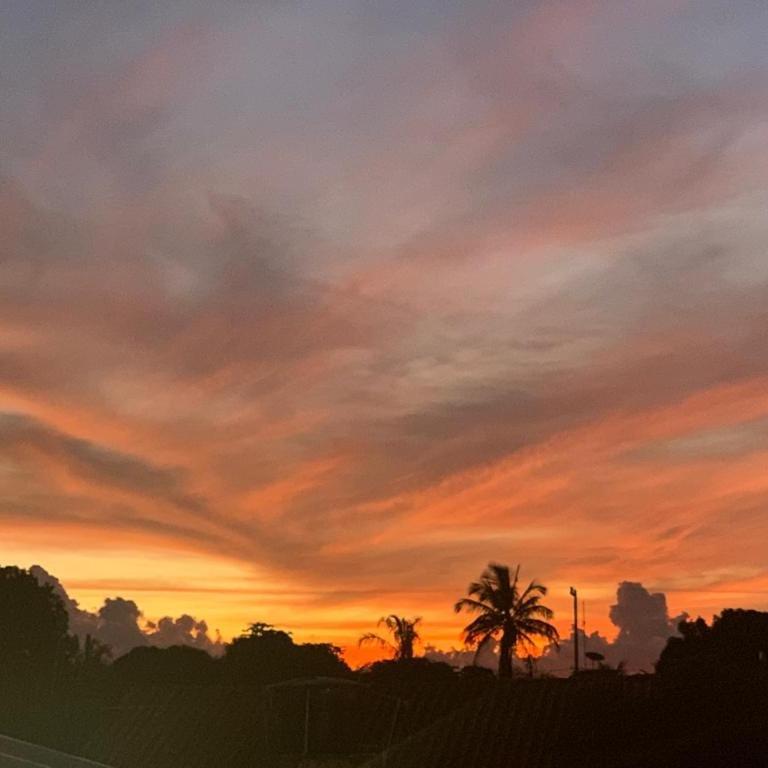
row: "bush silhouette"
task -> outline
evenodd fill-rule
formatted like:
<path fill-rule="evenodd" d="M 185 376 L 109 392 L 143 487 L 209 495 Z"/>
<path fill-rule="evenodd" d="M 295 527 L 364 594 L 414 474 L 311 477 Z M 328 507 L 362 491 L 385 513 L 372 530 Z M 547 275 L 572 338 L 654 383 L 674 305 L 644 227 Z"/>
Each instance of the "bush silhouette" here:
<path fill-rule="evenodd" d="M 302 677 L 329 676 L 345 676 L 350 674 L 350 670 L 341 657 L 341 649 L 330 644 L 296 644 L 288 633 L 262 622 L 251 624 L 248 631 L 227 645 L 222 663 L 224 678 L 231 683 L 267 684 Z"/>
<path fill-rule="evenodd" d="M 167 648 L 147 647 L 137 647 L 113 662 L 113 670 L 126 682 L 152 685 L 157 684 L 187 684 L 204 685 L 214 683 L 219 678 L 219 670 L 215 661 L 206 651 L 186 646 L 171 646 Z"/>
<path fill-rule="evenodd" d="M 680 637 L 671 637 L 661 655 L 656 667 L 660 677 L 669 682 L 691 685 L 710 686 L 714 683 L 723 690 L 763 684 L 768 680 L 768 612 L 739 609 L 727 609 L 713 619 L 711 626 L 700 618 L 690 621 L 684 621 L 679 624 Z"/>

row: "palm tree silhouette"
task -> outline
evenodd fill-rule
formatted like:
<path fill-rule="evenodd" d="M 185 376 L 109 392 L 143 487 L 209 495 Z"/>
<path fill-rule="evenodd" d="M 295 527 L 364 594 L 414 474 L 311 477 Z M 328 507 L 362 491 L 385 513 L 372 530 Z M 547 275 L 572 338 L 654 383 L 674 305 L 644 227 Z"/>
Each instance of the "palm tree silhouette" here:
<path fill-rule="evenodd" d="M 487 644 L 500 636 L 498 673 L 500 677 L 511 677 L 513 657 L 517 646 L 534 647 L 534 637 L 542 637 L 557 645 L 559 634 L 557 629 L 548 621 L 553 618 L 552 610 L 541 604 L 540 600 L 547 592 L 546 587 L 532 580 L 521 593 L 518 581 L 520 566 L 515 567 L 514 577 L 510 578 L 510 567 L 490 562 L 478 581 L 471 583 L 468 588 L 469 597 L 459 600 L 453 608 L 457 613 L 463 610 L 480 614 L 463 629 L 466 645 L 476 646 L 478 653 Z"/>
<path fill-rule="evenodd" d="M 414 645 L 421 639 L 415 626 L 421 621 L 421 617 L 409 619 L 392 614 L 379 620 L 377 626 L 385 625 L 392 637 L 393 643 L 374 633 L 367 633 L 361 636 L 358 642 L 358 646 L 372 642 L 393 650 L 395 660 L 403 660 L 412 659 L 414 655 Z"/>

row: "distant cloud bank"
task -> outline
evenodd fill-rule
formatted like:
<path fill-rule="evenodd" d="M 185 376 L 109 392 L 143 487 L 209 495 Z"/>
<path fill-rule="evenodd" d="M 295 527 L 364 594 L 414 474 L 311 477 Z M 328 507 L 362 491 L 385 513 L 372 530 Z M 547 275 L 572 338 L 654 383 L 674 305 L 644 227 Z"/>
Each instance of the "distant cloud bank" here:
<path fill-rule="evenodd" d="M 622 664 L 628 672 L 653 672 L 655 664 L 669 637 L 677 633 L 677 625 L 688 617 L 686 613 L 673 617 L 669 616 L 665 595 L 661 593 L 650 593 L 641 583 L 625 581 L 618 585 L 616 604 L 611 606 L 609 614 L 610 619 L 619 631 L 614 640 L 609 640 L 598 632 L 593 632 L 587 635 L 579 629 L 580 654 L 583 665 L 584 653 L 593 652 L 602 654 L 609 665 L 614 666 Z M 560 649 L 549 648 L 538 664 L 541 671 L 554 671 L 570 665 L 573 657 L 573 636 L 560 643 Z"/>
<path fill-rule="evenodd" d="M 617 591 L 617 602 L 610 609 L 609 618 L 619 631 L 613 641 L 596 631 L 586 636 L 583 630 L 579 628 L 580 658 L 583 665 L 586 652 L 601 653 L 605 658 L 605 662 L 612 666 L 623 665 L 628 672 L 653 672 L 655 664 L 669 637 L 677 633 L 677 625 L 688 616 L 684 613 L 675 617 L 669 617 L 665 594 L 661 593 L 650 593 L 641 583 L 626 581 L 619 583 Z M 475 660 L 475 651 L 466 649 L 453 649 L 444 651 L 428 645 L 425 654 L 430 660 L 445 662 L 454 666 L 461 667 L 474 664 L 493 669 L 497 667 L 498 661 L 494 647 L 484 648 Z M 573 634 L 560 642 L 559 649 L 549 646 L 535 664 L 538 671 L 556 674 L 567 674 L 571 672 L 573 656 Z"/>
<path fill-rule="evenodd" d="M 82 639 L 89 635 L 110 647 L 114 659 L 136 647 L 145 646 L 167 647 L 174 645 L 186 645 L 204 650 L 214 655 L 220 655 L 223 651 L 223 643 L 217 632 L 215 638 L 211 638 L 207 623 L 184 613 L 176 618 L 166 616 L 156 622 L 143 620 L 143 613 L 134 601 L 120 597 L 106 598 L 102 606 L 94 613 L 80 608 L 77 602 L 71 598 L 60 581 L 39 565 L 30 567 L 30 573 L 42 584 L 50 585 L 63 602 L 68 612 L 71 632 Z"/>

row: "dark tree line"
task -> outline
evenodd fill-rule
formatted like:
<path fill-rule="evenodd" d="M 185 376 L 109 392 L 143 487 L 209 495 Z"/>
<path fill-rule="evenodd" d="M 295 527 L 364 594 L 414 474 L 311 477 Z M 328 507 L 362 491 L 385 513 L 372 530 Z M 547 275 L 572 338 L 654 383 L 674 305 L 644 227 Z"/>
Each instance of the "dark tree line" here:
<path fill-rule="evenodd" d="M 289 633 L 262 622 L 252 623 L 244 633 L 227 644 L 222 658 L 213 658 L 205 651 L 185 646 L 139 647 L 112 661 L 107 647 L 90 637 L 82 641 L 69 633 L 67 612 L 58 594 L 21 568 L 10 566 L 0 568 L 0 684 L 21 686 L 31 694 L 59 680 L 85 680 L 105 674 L 124 682 L 204 685 L 213 683 L 262 685 L 302 677 L 348 677 L 354 674 L 343 660 L 340 647 L 325 643 L 296 643 Z M 709 624 L 701 618 L 680 623 L 680 636 L 670 638 L 657 664 L 658 677 L 669 685 L 741 691 L 768 685 L 768 613 L 751 610 L 726 609 Z M 524 587 L 519 582 L 519 568 L 512 573 L 508 567 L 491 563 L 479 580 L 469 585 L 469 597 L 459 600 L 454 608 L 477 614 L 463 631 L 468 645 L 479 649 L 492 640 L 500 641 L 499 676 L 510 676 L 515 649 L 529 647 L 537 636 L 556 643 L 559 635 L 549 621 L 553 612 L 540 602 L 547 589 L 533 580 Z M 369 632 L 360 639 L 391 647 L 393 659 L 372 664 L 365 672 L 383 676 L 403 675 L 407 669 L 417 676 L 446 674 L 450 667 L 415 657 L 419 620 L 391 615 L 380 620 L 392 640 Z"/>
<path fill-rule="evenodd" d="M 49 585 L 41 584 L 25 569 L 10 566 L 0 568 L 0 685 L 39 696 L 54 685 L 100 678 L 102 682 L 133 682 L 143 684 L 186 684 L 203 685 L 217 682 L 260 685 L 296 677 L 350 675 L 350 670 L 341 657 L 341 649 L 330 644 L 295 643 L 290 634 L 265 623 L 253 623 L 245 633 L 226 645 L 223 657 L 217 660 L 203 650 L 185 646 L 158 647 L 144 646 L 135 648 L 113 661 L 109 649 L 90 636 L 81 641 L 69 632 L 68 615 L 61 599 Z"/>
<path fill-rule="evenodd" d="M 106 647 L 90 638 L 80 641 L 69 633 L 67 613 L 59 595 L 21 568 L 0 568 L 0 731 L 74 752 L 108 721 L 121 716 L 123 700 L 135 696 L 153 698 L 155 689 L 172 689 L 193 703 L 223 695 L 232 700 L 256 701 L 275 684 L 307 677 L 325 686 L 328 678 L 350 678 L 386 699 L 403 701 L 397 733 L 405 737 L 479 696 L 493 709 L 518 691 L 557 690 L 571 681 L 510 680 L 514 650 L 525 648 L 535 636 L 558 639 L 548 620 L 552 612 L 540 602 L 547 590 L 535 581 L 523 586 L 516 571 L 492 564 L 455 607 L 475 614 L 465 629 L 467 644 L 479 647 L 493 639 L 502 647 L 498 675 L 476 666 L 458 670 L 414 654 L 419 642 L 418 620 L 390 614 L 380 622 L 388 634 L 363 636 L 363 641 L 391 645 L 393 659 L 378 661 L 357 672 L 351 671 L 334 644 L 296 643 L 289 633 L 258 621 L 227 645 L 220 659 L 189 646 L 139 647 L 114 660 Z M 590 706 L 576 708 L 587 718 L 572 730 L 577 743 L 581 738 L 586 764 L 594 764 L 594 756 L 606 750 L 636 755 L 625 764 L 637 768 L 751 765 L 742 755 L 768 751 L 765 723 L 768 710 L 768 612 L 727 609 L 710 623 L 697 619 L 680 623 L 680 636 L 671 638 L 658 661 L 657 674 L 646 678 L 584 672 L 572 682 L 574 695 L 587 696 Z M 293 682 L 282 696 L 298 695 L 301 712 L 306 693 Z M 620 698 L 627 682 L 632 690 L 653 692 L 650 700 L 636 695 Z M 228 725 L 213 720 L 208 726 L 212 738 Z M 325 693 L 317 687 L 314 702 L 317 710 Z M 329 698 L 324 716 L 336 715 Z M 332 705 L 346 713 L 343 702 Z M 162 727 L 174 728 L 172 717 Z M 347 716 L 344 723 L 360 724 Z M 338 690 L 350 690 L 348 681 Z"/>

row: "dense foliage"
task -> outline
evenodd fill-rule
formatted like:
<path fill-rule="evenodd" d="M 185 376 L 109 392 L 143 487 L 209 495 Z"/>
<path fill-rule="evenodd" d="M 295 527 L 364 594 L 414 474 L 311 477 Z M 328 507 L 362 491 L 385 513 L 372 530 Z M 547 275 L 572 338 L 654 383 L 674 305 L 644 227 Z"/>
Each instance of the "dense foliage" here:
<path fill-rule="evenodd" d="M 514 764 L 523 767 L 586 765 L 632 768 L 700 768 L 768 765 L 768 737 L 764 723 L 768 709 L 768 613 L 727 609 L 710 624 L 700 619 L 681 623 L 679 637 L 671 638 L 658 663 L 658 675 L 632 676 L 607 668 L 585 671 L 568 679 L 509 677 L 470 667 L 460 672 L 447 665 L 416 657 L 375 662 L 357 673 L 349 670 L 335 645 L 295 643 L 290 634 L 265 623 L 256 623 L 226 646 L 222 659 L 190 647 L 139 647 L 112 661 L 106 648 L 89 638 L 79 643 L 67 633 L 67 616 L 60 599 L 19 568 L 0 568 L 0 621 L 4 630 L 0 653 L 0 731 L 97 760 L 119 768 L 235 768 L 299 765 L 305 754 L 343 756 L 348 764 L 400 768 L 485 768 Z M 524 616 L 525 605 L 539 606 L 540 589 L 516 590 L 517 579 L 496 572 L 476 589 L 477 602 L 507 614 L 501 594 L 512 595 L 508 615 Z"/>
<path fill-rule="evenodd" d="M 224 680 L 232 683 L 265 684 L 296 678 L 318 676 L 342 676 L 349 673 L 349 669 L 341 657 L 341 648 L 328 644 L 295 644 L 289 633 L 278 630 L 267 623 L 253 623 L 247 632 L 227 645 L 222 663 Z"/>

